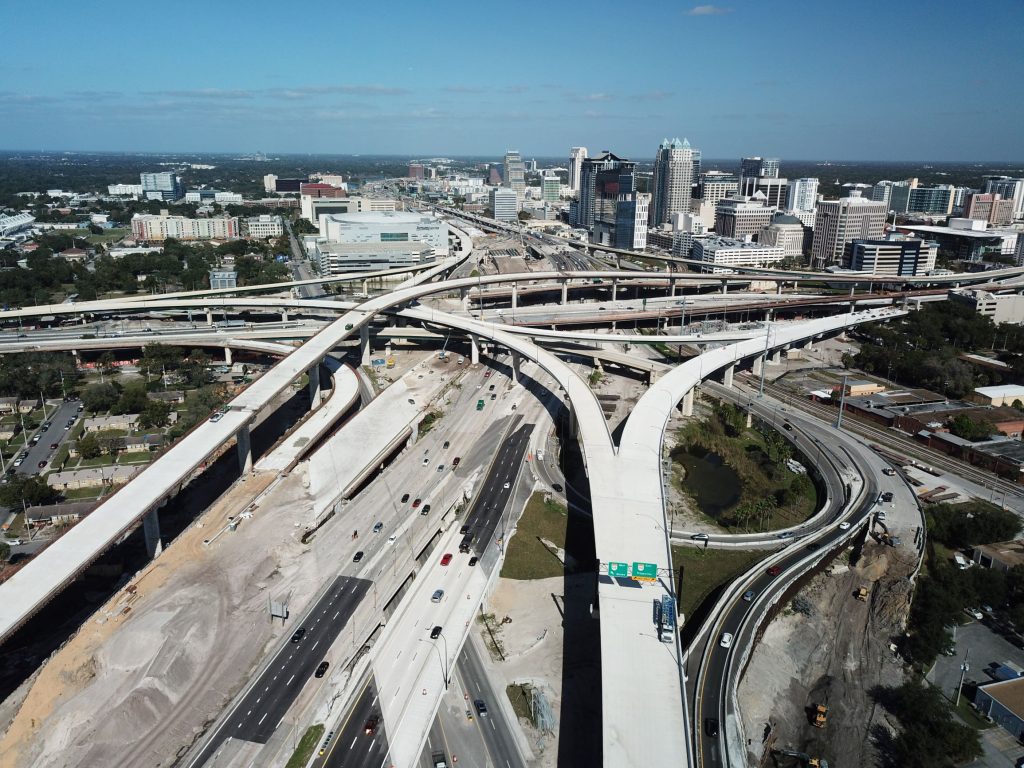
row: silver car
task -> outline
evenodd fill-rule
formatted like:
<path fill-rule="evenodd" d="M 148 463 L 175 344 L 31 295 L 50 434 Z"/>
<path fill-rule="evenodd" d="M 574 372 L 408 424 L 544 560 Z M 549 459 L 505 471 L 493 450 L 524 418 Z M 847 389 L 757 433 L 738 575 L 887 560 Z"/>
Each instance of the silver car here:
<path fill-rule="evenodd" d="M 438 589 L 433 592 L 431 599 L 431 603 L 440 603 L 444 596 L 444 589 Z"/>

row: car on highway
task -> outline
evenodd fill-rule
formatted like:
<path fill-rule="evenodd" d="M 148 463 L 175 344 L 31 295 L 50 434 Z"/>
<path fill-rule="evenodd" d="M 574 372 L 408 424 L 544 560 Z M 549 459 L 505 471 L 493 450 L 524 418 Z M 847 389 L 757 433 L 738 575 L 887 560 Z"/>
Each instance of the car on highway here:
<path fill-rule="evenodd" d="M 406 493 L 401 497 L 401 503 L 407 503 L 410 497 L 410 494 Z"/>
<path fill-rule="evenodd" d="M 56 450 L 58 447 L 58 443 L 51 443 L 49 447 L 50 447 L 51 450 Z"/>
<path fill-rule="evenodd" d="M 743 601 L 748 602 L 752 602 L 756 595 L 754 590 L 750 589 L 745 592 L 742 597 Z"/>
<path fill-rule="evenodd" d="M 424 457 L 422 461 L 422 466 L 428 466 L 429 464 L 429 457 Z"/>
<path fill-rule="evenodd" d="M 440 603 L 443 598 L 445 593 L 443 589 L 438 589 L 433 592 L 431 599 L 431 603 Z"/>
<path fill-rule="evenodd" d="M 445 468 L 445 465 L 441 464 L 440 463 L 437 467 L 436 471 L 439 472 L 443 472 Z"/>
<path fill-rule="evenodd" d="M 469 531 L 471 526 L 468 522 L 463 524 L 460 528 L 459 535 L 465 536 Z"/>
<path fill-rule="evenodd" d="M 452 466 L 454 470 L 456 468 L 460 465 L 461 457 L 455 457 L 452 462 Z"/>
<path fill-rule="evenodd" d="M 474 705 L 479 716 L 482 717 L 488 717 L 488 709 L 485 702 L 481 699 L 474 700 Z"/>
<path fill-rule="evenodd" d="M 493 392 L 495 388 L 495 384 L 490 384 L 488 388 L 489 391 Z"/>
<path fill-rule="evenodd" d="M 383 528 L 383 523 L 379 521 L 373 526 L 373 529 L 372 529 L 374 533 L 379 533 Z"/>
<path fill-rule="evenodd" d="M 295 644 L 299 643 L 303 638 L 306 633 L 306 629 L 300 626 L 293 634 L 290 640 L 290 643 Z"/>
<path fill-rule="evenodd" d="M 445 441 L 443 444 L 442 448 L 444 449 L 448 449 L 450 445 L 450 441 Z"/>
<path fill-rule="evenodd" d="M 418 508 L 422 502 L 421 498 L 417 498 L 413 501 L 412 506 L 413 509 Z"/>
<path fill-rule="evenodd" d="M 708 737 L 713 738 L 717 737 L 719 732 L 719 723 L 717 719 L 713 718 L 705 718 L 704 727 L 705 732 Z"/>
<path fill-rule="evenodd" d="M 325 675 L 330 665 L 328 661 L 323 661 L 317 668 L 314 675 L 317 678 L 323 678 Z"/>
<path fill-rule="evenodd" d="M 431 508 L 431 504 L 424 504 L 420 512 L 420 516 L 425 516 L 429 514 Z"/>
<path fill-rule="evenodd" d="M 364 552 L 362 551 L 357 551 L 354 556 L 353 558 L 353 562 L 356 563 L 360 562 L 363 558 L 364 556 Z"/>
<path fill-rule="evenodd" d="M 478 562 L 478 557 L 476 556 L 472 556 L 467 564 L 471 567 L 476 566 Z"/>
<path fill-rule="evenodd" d="M 777 565 L 773 565 L 766 570 L 767 575 L 774 577 L 781 573 L 781 567 Z"/>
<path fill-rule="evenodd" d="M 492 375 L 492 371 L 491 370 L 487 370 L 484 374 L 484 378 L 488 378 Z"/>
<path fill-rule="evenodd" d="M 216 412 L 210 417 L 209 421 L 215 423 L 221 420 L 224 414 L 220 412 Z"/>
<path fill-rule="evenodd" d="M 511 483 L 507 482 L 503 484 L 503 489 L 506 490 L 510 489 L 510 484 Z"/>
<path fill-rule="evenodd" d="M 448 566 L 451 562 L 454 556 L 450 553 L 445 553 L 442 557 L 440 561 L 440 566 Z"/>
<path fill-rule="evenodd" d="M 561 493 L 563 491 L 563 487 L 559 484 L 555 483 L 551 485 L 554 491 Z"/>
<path fill-rule="evenodd" d="M 701 541 L 707 541 L 710 539 L 709 534 L 705 533 L 697 533 L 690 536 L 690 540 Z"/>
<path fill-rule="evenodd" d="M 725 632 L 721 635 L 719 643 L 722 648 L 730 648 L 732 644 L 733 638 L 733 634 Z"/>
<path fill-rule="evenodd" d="M 443 630 L 442 626 L 437 625 L 432 628 L 430 635 L 430 639 L 437 639 L 441 634 Z"/>
<path fill-rule="evenodd" d="M 851 523 L 848 521 L 844 521 L 839 523 L 838 528 L 841 530 L 847 530 L 851 527 Z"/>
<path fill-rule="evenodd" d="M 387 544 L 389 545 L 394 544 L 397 539 L 397 535 L 393 534 L 387 539 Z"/>
<path fill-rule="evenodd" d="M 490 400 L 494 401 L 495 399 L 496 401 L 496 393 L 492 393 L 490 396 Z"/>
<path fill-rule="evenodd" d="M 794 532 L 789 531 L 778 534 L 777 537 L 779 539 L 789 539 L 794 537 Z"/>
<path fill-rule="evenodd" d="M 890 491 L 882 494 L 881 499 L 884 502 L 892 502 L 894 497 L 894 493 Z"/>
<path fill-rule="evenodd" d="M 366 722 L 364 726 L 364 735 L 370 735 L 374 734 L 379 724 L 380 720 L 379 716 L 373 714 Z"/>
<path fill-rule="evenodd" d="M 784 422 L 783 425 L 784 430 L 791 431 L 792 429 L 792 425 L 788 422 Z"/>

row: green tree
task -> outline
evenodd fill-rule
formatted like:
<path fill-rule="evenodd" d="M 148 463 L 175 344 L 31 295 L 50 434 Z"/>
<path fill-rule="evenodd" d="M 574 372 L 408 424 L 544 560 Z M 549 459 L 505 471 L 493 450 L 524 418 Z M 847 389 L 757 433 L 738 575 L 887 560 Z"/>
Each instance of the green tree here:
<path fill-rule="evenodd" d="M 953 418 L 950 423 L 950 431 L 955 435 L 969 441 L 974 442 L 985 440 L 997 433 L 995 426 L 989 421 L 985 419 L 973 419 L 969 415 L 962 413 Z"/>
<path fill-rule="evenodd" d="M 101 449 L 95 433 L 90 432 L 83 435 L 77 442 L 76 447 L 79 454 L 83 459 L 91 460 L 101 455 Z"/>
<path fill-rule="evenodd" d="M 9 507 L 20 509 L 23 501 L 29 505 L 37 506 L 52 503 L 59 498 L 59 494 L 38 475 L 29 476 L 16 474 L 5 484 L 0 487 L 0 504 Z"/>
<path fill-rule="evenodd" d="M 146 391 L 145 382 L 138 380 L 133 380 L 125 385 L 117 401 L 111 408 L 112 413 L 119 414 L 133 414 L 140 413 L 146 406 L 149 401 L 146 396 Z"/>
<path fill-rule="evenodd" d="M 155 400 L 149 400 L 141 410 L 139 424 L 143 428 L 160 428 L 164 427 L 168 424 L 171 411 L 171 406 L 166 402 Z"/>
<path fill-rule="evenodd" d="M 118 401 L 119 393 L 118 388 L 110 382 L 89 384 L 82 392 L 82 401 L 85 408 L 94 413 L 105 413 Z"/>
<path fill-rule="evenodd" d="M 885 709 L 898 719 L 902 728 L 892 743 L 889 757 L 902 768 L 952 768 L 956 765 L 968 762 L 983 754 L 977 730 L 956 721 L 950 705 L 936 688 L 915 682 L 908 682 L 899 687 L 876 690 L 875 695 Z"/>
<path fill-rule="evenodd" d="M 109 374 L 115 373 L 118 370 L 116 364 L 117 360 L 116 356 L 109 350 L 102 353 L 97 360 L 97 364 L 104 373 Z"/>

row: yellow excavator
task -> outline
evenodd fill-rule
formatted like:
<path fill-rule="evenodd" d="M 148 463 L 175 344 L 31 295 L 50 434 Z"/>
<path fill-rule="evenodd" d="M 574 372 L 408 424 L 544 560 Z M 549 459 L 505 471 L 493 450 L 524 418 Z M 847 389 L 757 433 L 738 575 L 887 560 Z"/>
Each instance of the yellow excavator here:
<path fill-rule="evenodd" d="M 822 703 L 815 704 L 815 708 L 813 724 L 816 728 L 825 728 L 827 721 L 828 708 L 826 704 Z"/>
<path fill-rule="evenodd" d="M 827 760 L 815 757 L 811 757 L 805 753 L 793 750 L 779 749 L 773 752 L 779 756 L 785 756 L 797 758 L 802 761 L 802 765 L 806 768 L 830 768 Z"/>

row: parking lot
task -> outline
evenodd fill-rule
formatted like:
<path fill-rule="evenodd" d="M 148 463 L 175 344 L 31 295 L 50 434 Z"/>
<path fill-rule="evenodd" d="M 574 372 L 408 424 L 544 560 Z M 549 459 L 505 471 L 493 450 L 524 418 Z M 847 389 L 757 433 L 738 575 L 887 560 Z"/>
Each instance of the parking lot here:
<path fill-rule="evenodd" d="M 1020 649 L 979 621 L 971 620 L 967 624 L 958 627 L 955 632 L 955 656 L 940 655 L 926 679 L 937 687 L 951 700 L 955 699 L 957 686 L 960 680 L 961 666 L 966 660 L 970 666 L 964 678 L 966 684 L 970 682 L 983 684 L 995 681 L 993 677 L 985 671 L 995 664 L 1010 662 L 1024 668 L 1024 650 Z M 982 743 L 986 755 L 973 764 L 990 768 L 1004 768 L 1017 765 L 1017 760 L 1024 756 L 1024 748 L 1003 728 L 996 726 L 982 732 Z"/>

